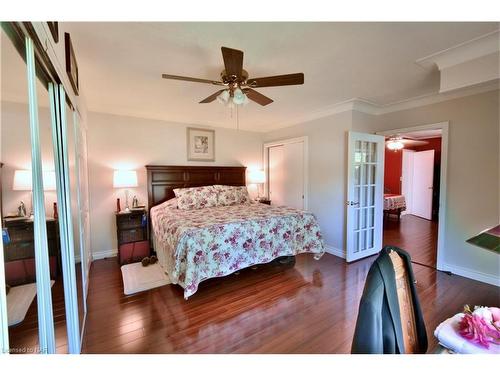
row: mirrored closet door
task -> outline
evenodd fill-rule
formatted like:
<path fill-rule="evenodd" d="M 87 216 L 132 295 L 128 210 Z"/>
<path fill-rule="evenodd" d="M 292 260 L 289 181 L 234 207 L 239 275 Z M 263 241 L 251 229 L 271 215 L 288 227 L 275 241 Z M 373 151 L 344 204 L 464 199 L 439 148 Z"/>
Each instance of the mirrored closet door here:
<path fill-rule="evenodd" d="M 85 133 L 79 125 L 80 118 L 62 84 L 55 84 L 56 78 L 35 53 L 35 46 L 32 40 L 23 33 L 22 27 L 2 24 L 1 39 L 2 58 L 0 150 L 1 181 L 0 212 L 2 219 L 2 238 L 0 249 L 3 256 L 0 262 L 0 348 L 2 352 L 19 353 L 79 353 L 86 310 L 86 290 L 89 264 L 88 193 Z"/>
<path fill-rule="evenodd" d="M 54 315 L 58 316 L 61 309 L 64 320 L 64 296 L 62 292 L 57 219 L 53 217 L 52 204 L 56 203 L 54 162 L 51 129 L 50 101 L 46 86 L 35 76 L 36 66 L 33 43 L 29 40 L 16 39 L 6 33 L 12 29 L 2 30 L 1 39 L 2 54 L 1 121 L 1 159 L 2 167 L 1 200 L 3 257 L 2 262 L 3 277 L 0 283 L 5 294 L 1 296 L 7 311 L 7 330 L 9 341 L 7 350 L 13 354 L 55 353 L 57 340 L 63 348 L 65 343 L 66 328 L 63 323 L 54 332 Z M 52 310 L 52 300 L 58 301 Z"/>

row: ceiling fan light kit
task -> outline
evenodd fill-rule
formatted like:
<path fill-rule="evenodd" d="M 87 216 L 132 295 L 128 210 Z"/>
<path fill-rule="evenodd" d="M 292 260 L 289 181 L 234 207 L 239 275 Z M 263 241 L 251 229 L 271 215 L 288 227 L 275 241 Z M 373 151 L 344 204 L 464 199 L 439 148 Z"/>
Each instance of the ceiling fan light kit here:
<path fill-rule="evenodd" d="M 221 81 L 179 76 L 176 75 L 162 74 L 162 78 L 167 79 L 179 80 L 209 84 L 227 87 L 224 89 L 220 90 L 199 102 L 200 103 L 210 103 L 216 100 L 220 103 L 232 107 L 235 105 L 245 105 L 251 100 L 263 106 L 270 104 L 273 100 L 252 89 L 252 88 L 297 85 L 304 84 L 304 73 L 298 73 L 258 78 L 249 78 L 248 72 L 243 69 L 243 51 L 238 50 L 225 47 L 221 47 L 225 68 L 221 73 Z"/>
<path fill-rule="evenodd" d="M 399 139 L 395 138 L 388 140 L 387 143 L 387 148 L 390 150 L 398 151 L 404 148 L 404 144 Z"/>

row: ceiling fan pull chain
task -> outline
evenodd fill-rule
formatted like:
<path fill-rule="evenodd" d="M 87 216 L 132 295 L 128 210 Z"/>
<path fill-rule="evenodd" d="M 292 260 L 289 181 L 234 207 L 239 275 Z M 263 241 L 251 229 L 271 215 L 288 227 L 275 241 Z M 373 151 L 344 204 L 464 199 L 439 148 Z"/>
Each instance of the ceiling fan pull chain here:
<path fill-rule="evenodd" d="M 237 131 L 239 131 L 239 109 L 237 105 L 236 108 L 236 113 L 237 127 Z"/>

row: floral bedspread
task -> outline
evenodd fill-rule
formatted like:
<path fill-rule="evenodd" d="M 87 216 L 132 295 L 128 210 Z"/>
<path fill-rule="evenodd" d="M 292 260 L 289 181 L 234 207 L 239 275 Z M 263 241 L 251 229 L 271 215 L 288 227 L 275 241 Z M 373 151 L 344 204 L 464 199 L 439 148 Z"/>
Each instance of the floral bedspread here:
<path fill-rule="evenodd" d="M 390 194 L 384 194 L 384 210 L 392 210 L 401 208 L 403 211 L 406 209 L 406 205 L 405 198 L 403 195 Z"/>
<path fill-rule="evenodd" d="M 255 264 L 267 263 L 280 256 L 293 255 L 305 252 L 319 254 L 324 254 L 324 244 L 319 226 L 313 214 L 287 207 L 279 207 L 256 203 L 212 207 L 195 210 L 179 210 L 175 198 L 151 209 L 151 221 L 155 244 L 160 264 L 168 274 L 172 282 L 181 285 L 184 289 L 184 295 L 186 299 L 197 291 L 199 285 L 203 280 L 226 275 Z"/>

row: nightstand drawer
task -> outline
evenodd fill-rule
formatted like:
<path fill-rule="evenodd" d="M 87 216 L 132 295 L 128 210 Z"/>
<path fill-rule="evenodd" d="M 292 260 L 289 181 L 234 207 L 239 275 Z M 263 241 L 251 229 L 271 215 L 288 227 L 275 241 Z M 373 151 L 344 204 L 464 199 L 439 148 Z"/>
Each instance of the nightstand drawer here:
<path fill-rule="evenodd" d="M 123 229 L 119 231 L 119 238 L 118 240 L 119 244 L 127 243 L 132 242 L 144 240 L 144 231 L 142 227 L 141 228 L 127 229 Z"/>
<path fill-rule="evenodd" d="M 119 229 L 125 230 L 125 229 L 141 227 L 142 225 L 142 214 L 133 214 L 129 215 L 122 215 L 117 217 L 117 225 Z"/>
<path fill-rule="evenodd" d="M 11 261 L 28 258 L 34 258 L 35 254 L 34 253 L 34 246 L 33 237 L 31 241 L 20 241 L 12 242 L 4 246 L 4 261 L 6 262 Z"/>
<path fill-rule="evenodd" d="M 34 234 L 33 229 L 33 225 L 31 224 L 22 224 L 24 225 L 19 225 L 13 226 L 8 228 L 9 235 L 11 242 L 20 242 L 33 240 Z"/>

